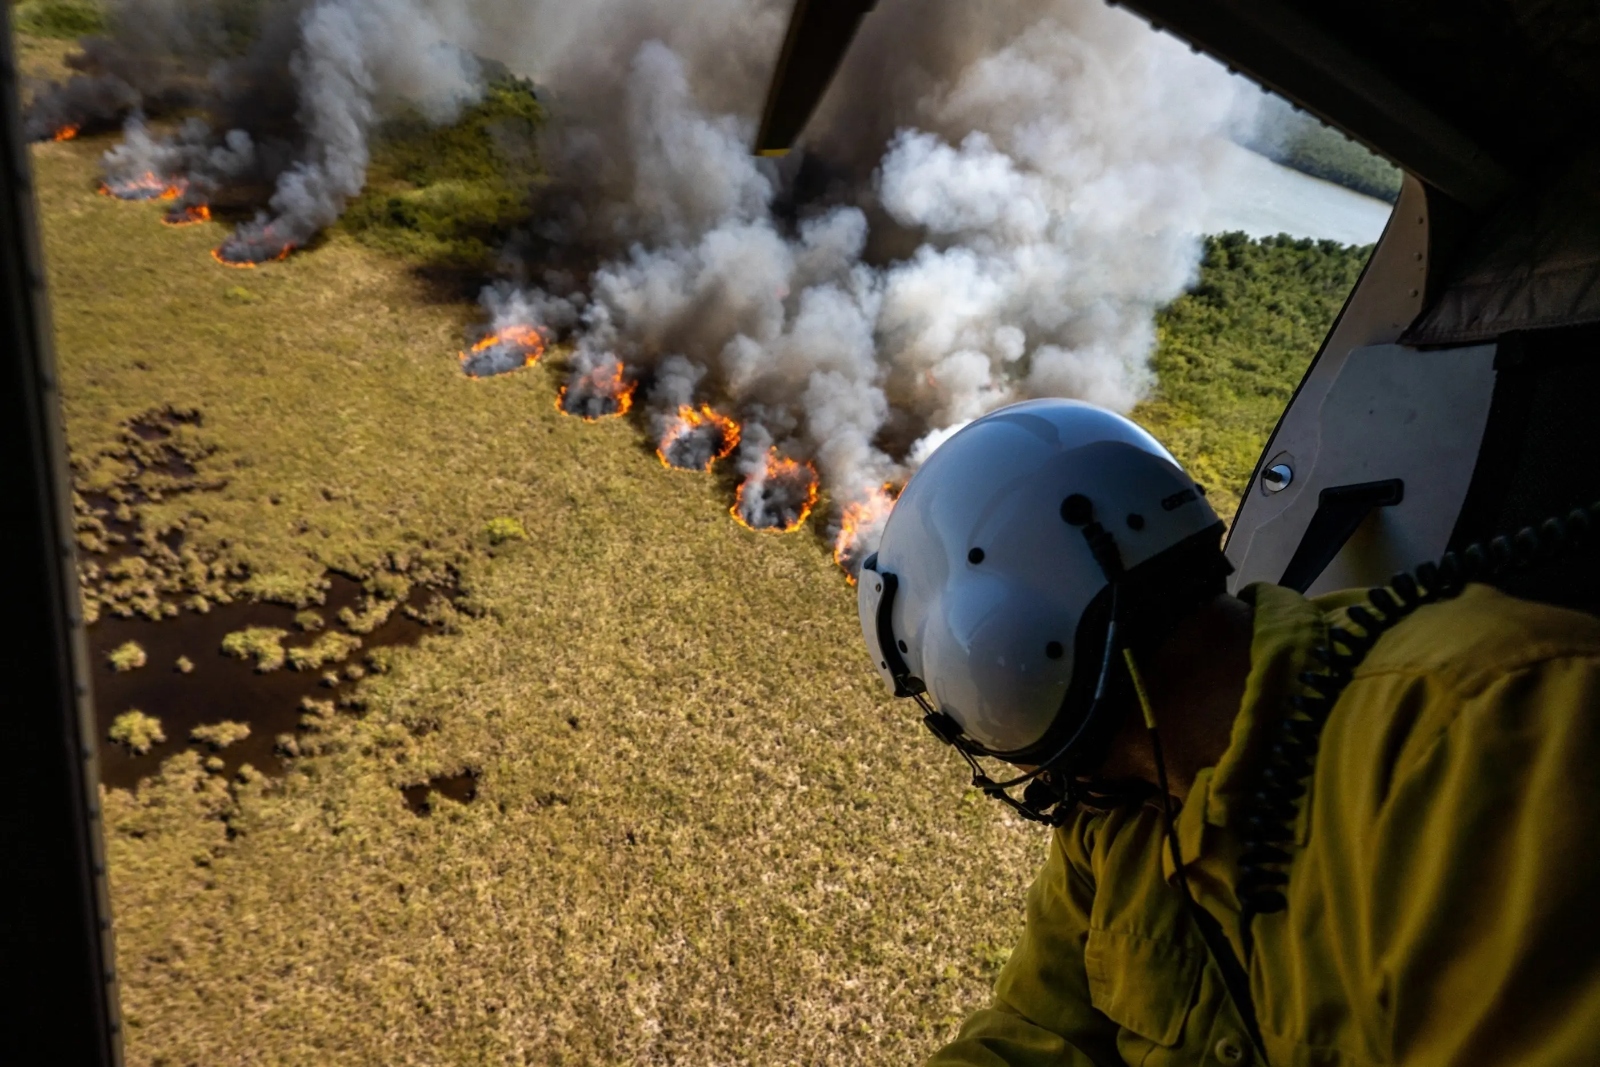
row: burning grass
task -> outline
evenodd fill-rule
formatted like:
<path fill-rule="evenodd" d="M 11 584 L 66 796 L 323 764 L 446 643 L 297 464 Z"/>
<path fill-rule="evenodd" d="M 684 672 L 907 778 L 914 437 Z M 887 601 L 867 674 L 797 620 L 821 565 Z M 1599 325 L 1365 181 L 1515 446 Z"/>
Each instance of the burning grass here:
<path fill-rule="evenodd" d="M 495 376 L 534 365 L 544 353 L 547 341 L 544 332 L 537 327 L 526 325 L 512 325 L 486 336 L 458 355 L 463 372 L 472 378 L 482 378 Z"/>
<path fill-rule="evenodd" d="M 761 465 L 746 476 L 737 489 L 735 503 L 728 509 L 731 515 L 743 528 L 766 533 L 788 533 L 799 529 L 809 516 L 817 501 L 819 492 L 817 471 L 812 464 L 784 457 L 773 447 L 767 451 Z"/>
<path fill-rule="evenodd" d="M 720 1061 L 873 1066 L 919 1060 L 981 1002 L 1021 923 L 1022 898 L 1045 839 L 963 787 L 959 766 L 886 696 L 862 659 L 852 594 L 813 537 L 751 538 L 722 515 L 728 492 L 716 479 L 668 476 L 624 418 L 589 426 L 554 411 L 551 360 L 488 384 L 468 381 L 449 358 L 478 312 L 432 300 L 400 261 L 339 233 L 288 265 L 265 263 L 249 278 L 254 300 L 233 299 L 204 252 L 216 242 L 206 226 L 170 230 L 90 192 L 103 140 L 34 147 L 71 457 L 84 478 L 118 485 L 128 419 L 167 405 L 203 412 L 206 450 L 186 453 L 216 490 L 125 503 L 149 531 L 178 527 L 218 596 L 270 595 L 308 608 L 327 568 L 364 576 L 458 566 L 464 595 L 452 636 L 363 657 L 359 714 L 308 712 L 279 780 L 188 747 L 138 790 L 103 794 L 129 1063 L 634 1063 Z M 1218 295 L 1162 324 L 1190 365 L 1183 402 L 1203 412 L 1206 351 L 1250 352 L 1229 330 L 1282 273 L 1298 302 L 1290 253 L 1251 259 L 1240 249 L 1202 275 Z M 438 801 L 419 819 L 401 790 L 475 770 L 472 802 Z M 517 551 L 488 553 L 486 529 L 515 514 L 528 538 Z M 1238 290 L 1216 272 L 1231 263 L 1261 279 Z M 393 597 L 374 596 L 355 621 L 395 609 Z M 127 568 L 130 596 L 151 577 Z M 200 722 L 230 719 L 219 705 Z"/>
<path fill-rule="evenodd" d="M 897 486 L 886 484 L 871 490 L 865 499 L 847 504 L 842 510 L 833 548 L 833 560 L 843 570 L 850 584 L 855 585 L 863 561 L 876 543 L 891 512 L 898 494 Z"/>
<path fill-rule="evenodd" d="M 730 455 L 741 439 L 741 428 L 737 422 L 716 412 L 707 403 L 698 406 L 681 405 L 676 416 L 668 425 L 657 445 L 656 454 L 663 466 L 669 469 L 709 472 L 715 462 Z"/>
<path fill-rule="evenodd" d="M 181 179 L 159 175 L 148 171 L 133 178 L 99 183 L 98 190 L 101 195 L 124 201 L 161 200 L 174 200 L 183 195 L 184 187 Z M 76 134 L 76 128 L 72 128 L 74 132 L 68 137 L 55 136 L 56 141 L 72 139 Z"/>
<path fill-rule="evenodd" d="M 555 403 L 556 409 L 566 415 L 575 416 L 588 422 L 623 416 L 631 410 L 637 383 L 627 379 L 625 366 L 619 361 L 611 360 L 587 371 L 575 371 L 558 391 Z"/>

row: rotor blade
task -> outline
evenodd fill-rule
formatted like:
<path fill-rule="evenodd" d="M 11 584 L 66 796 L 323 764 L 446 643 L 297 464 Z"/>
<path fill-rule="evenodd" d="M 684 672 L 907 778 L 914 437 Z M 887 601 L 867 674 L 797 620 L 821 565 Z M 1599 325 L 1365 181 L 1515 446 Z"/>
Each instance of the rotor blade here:
<path fill-rule="evenodd" d="M 769 89 L 755 150 L 760 155 L 783 155 L 793 146 L 826 90 L 865 15 L 875 6 L 876 0 L 797 0 Z"/>

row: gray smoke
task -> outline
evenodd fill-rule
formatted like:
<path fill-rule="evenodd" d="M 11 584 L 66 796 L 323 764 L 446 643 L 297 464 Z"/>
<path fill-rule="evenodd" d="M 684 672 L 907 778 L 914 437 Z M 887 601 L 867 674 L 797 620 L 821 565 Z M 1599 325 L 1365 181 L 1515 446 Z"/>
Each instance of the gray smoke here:
<path fill-rule="evenodd" d="M 471 50 L 479 25 L 468 0 L 299 0 L 228 10 L 234 16 L 253 10 L 249 47 L 240 55 L 232 52 L 221 6 L 193 0 L 121 0 L 112 11 L 110 37 L 85 39 L 76 62 L 84 72 L 35 92 L 27 120 L 30 134 L 44 138 L 65 124 L 91 128 L 126 118 L 124 143 L 104 159 L 108 187 L 150 172 L 174 177 L 185 189 L 180 212 L 235 189 L 272 189 L 263 210 L 227 240 L 217 254 L 226 262 L 258 262 L 303 244 L 332 222 L 365 184 L 371 131 L 378 120 L 403 108 L 414 108 L 431 121 L 448 122 L 483 93 L 482 74 Z M 148 135 L 144 113 L 161 114 L 179 107 L 203 109 L 206 119 L 190 118 L 172 135 L 157 141 Z"/>
<path fill-rule="evenodd" d="M 433 122 L 446 122 L 480 96 L 483 88 L 476 60 L 450 38 L 450 28 L 434 11 L 411 0 L 317 0 L 299 16 L 300 44 L 288 61 L 298 94 L 297 120 L 306 142 L 300 156 L 278 176 L 267 210 L 236 231 L 217 252 L 226 262 L 254 262 L 288 253 L 337 220 L 346 203 L 364 187 L 369 156 L 368 140 L 383 101 L 405 101 L 417 107 Z"/>
<path fill-rule="evenodd" d="M 610 0 L 565 23 L 560 46 L 533 75 L 555 92 L 545 159 L 553 177 L 543 234 L 558 251 L 578 247 L 600 262 L 577 291 L 558 289 L 570 313 L 574 381 L 619 364 L 659 383 L 646 395 L 657 427 L 689 396 L 726 408 L 747 426 L 738 463 L 764 501 L 767 448 L 815 465 L 838 513 L 909 471 L 953 427 L 1007 401 L 1034 395 L 1076 396 L 1125 411 L 1149 390 L 1154 310 L 1181 293 L 1197 269 L 1201 225 L 1225 136 L 1249 104 L 1221 68 L 1121 12 L 1088 0 L 1015 0 L 975 10 L 952 0 L 886 0 L 874 13 L 807 135 L 805 158 L 777 165 L 750 157 L 755 109 L 781 30 L 783 4 L 723 1 L 709 18 L 679 9 L 685 25 L 673 26 L 655 4 Z M 519 269 L 537 281 L 542 263 L 535 253 Z"/>

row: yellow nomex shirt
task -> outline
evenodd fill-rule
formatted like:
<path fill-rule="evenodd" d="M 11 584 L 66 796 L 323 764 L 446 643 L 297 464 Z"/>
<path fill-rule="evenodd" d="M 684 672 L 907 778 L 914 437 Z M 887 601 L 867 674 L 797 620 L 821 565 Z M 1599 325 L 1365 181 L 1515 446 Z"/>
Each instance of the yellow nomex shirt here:
<path fill-rule="evenodd" d="M 1412 1067 L 1600 1065 L 1600 619 L 1470 585 L 1456 599 L 1420 608 L 1381 639 L 1361 664 L 1327 720 L 1298 822 L 1285 910 L 1253 920 L 1248 982 L 1268 1060 L 1275 1067 L 1396 1064 Z M 1158 809 L 1150 804 L 1103 813 L 1082 812 L 1053 834 L 1046 863 L 1029 892 L 1023 936 L 997 981 L 993 1003 L 967 1020 L 957 1039 L 930 1059 L 931 1065 L 1241 1064 L 1260 1060 L 1175 884 Z M 1192 891 L 1245 959 L 1233 886 L 1241 843 L 1235 831 L 1262 754 L 1313 647 L 1353 597 L 1309 599 L 1277 586 L 1256 585 L 1243 595 L 1255 605 L 1250 674 L 1228 748 L 1215 767 L 1201 771 L 1177 821 L 1179 842 Z"/>

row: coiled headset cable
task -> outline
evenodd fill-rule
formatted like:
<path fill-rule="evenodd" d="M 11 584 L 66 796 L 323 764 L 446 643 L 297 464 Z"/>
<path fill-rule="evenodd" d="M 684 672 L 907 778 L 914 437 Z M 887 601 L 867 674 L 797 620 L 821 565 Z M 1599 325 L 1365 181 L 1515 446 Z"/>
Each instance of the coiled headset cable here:
<path fill-rule="evenodd" d="M 1354 627 L 1330 626 L 1325 641 L 1310 651 L 1321 666 L 1300 673 L 1301 692 L 1290 700 L 1289 712 L 1280 721 L 1245 807 L 1241 834 L 1244 844 L 1235 891 L 1241 906 L 1241 932 L 1248 959 L 1253 917 L 1284 911 L 1295 822 L 1314 769 L 1321 733 L 1335 704 L 1378 639 L 1420 607 L 1457 596 L 1470 581 L 1490 582 L 1567 555 L 1587 541 L 1600 521 L 1600 501 L 1506 536 L 1498 536 L 1394 576 L 1387 586 L 1369 589 L 1366 604 L 1347 608 L 1346 617 Z"/>

